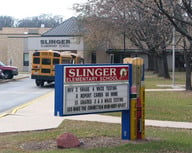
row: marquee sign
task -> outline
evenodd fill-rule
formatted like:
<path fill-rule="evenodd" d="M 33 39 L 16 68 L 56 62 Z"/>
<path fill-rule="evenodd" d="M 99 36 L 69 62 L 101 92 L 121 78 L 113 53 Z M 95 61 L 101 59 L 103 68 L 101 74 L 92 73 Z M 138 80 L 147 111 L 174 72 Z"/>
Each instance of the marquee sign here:
<path fill-rule="evenodd" d="M 56 82 L 56 92 L 61 86 L 62 90 L 59 91 L 62 96 L 61 98 L 55 98 L 60 100 L 58 107 L 56 107 L 55 113 L 60 116 L 82 114 L 93 113 L 106 112 L 128 110 L 129 108 L 129 97 L 130 93 L 129 88 L 129 65 L 87 65 L 79 66 L 75 65 L 63 65 L 61 69 L 62 69 L 62 76 L 58 79 L 62 79 L 63 85 L 57 85 L 57 79 Z"/>
<path fill-rule="evenodd" d="M 55 88 L 55 116 L 79 115 L 84 114 L 96 113 L 109 112 L 121 112 L 121 127 L 122 125 L 121 131 L 122 139 L 126 140 L 145 139 L 145 116 L 144 118 L 145 110 L 145 89 L 143 84 L 144 78 L 144 71 L 143 59 L 139 58 L 129 58 L 125 64 L 117 64 L 119 65 L 112 64 L 79 65 L 56 65 Z"/>

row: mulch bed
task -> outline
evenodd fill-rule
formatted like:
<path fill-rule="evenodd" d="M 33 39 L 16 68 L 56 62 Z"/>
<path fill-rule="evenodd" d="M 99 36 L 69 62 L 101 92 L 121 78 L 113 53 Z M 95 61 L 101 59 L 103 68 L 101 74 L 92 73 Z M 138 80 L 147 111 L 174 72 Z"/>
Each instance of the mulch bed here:
<path fill-rule="evenodd" d="M 121 138 L 113 137 L 93 137 L 89 138 L 83 138 L 79 139 L 81 143 L 80 148 L 89 149 L 93 148 L 108 147 L 117 146 L 130 143 L 134 144 L 139 143 L 145 143 L 150 141 L 153 139 L 137 140 L 136 141 L 122 140 Z M 36 150 L 34 151 L 41 150 L 52 150 L 59 149 L 61 148 L 57 148 L 56 140 L 45 140 L 47 141 L 35 142 L 29 142 L 23 143 L 20 147 L 25 150 Z"/>

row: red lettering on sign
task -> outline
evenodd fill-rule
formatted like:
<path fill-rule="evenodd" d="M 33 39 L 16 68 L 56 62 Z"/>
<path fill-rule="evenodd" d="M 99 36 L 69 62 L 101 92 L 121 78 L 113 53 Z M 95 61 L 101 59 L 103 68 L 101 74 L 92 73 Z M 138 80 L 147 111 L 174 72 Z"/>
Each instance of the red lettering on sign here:
<path fill-rule="evenodd" d="M 79 67 L 75 67 L 69 66 L 71 67 L 65 67 L 65 72 L 64 70 L 65 76 L 65 82 L 71 82 L 69 83 L 76 82 L 92 82 L 103 81 L 101 82 L 108 81 L 124 81 L 129 79 L 128 76 L 128 66 L 107 66 L 101 67 L 92 66 L 94 67 L 86 66 L 88 67 L 83 66 Z"/>

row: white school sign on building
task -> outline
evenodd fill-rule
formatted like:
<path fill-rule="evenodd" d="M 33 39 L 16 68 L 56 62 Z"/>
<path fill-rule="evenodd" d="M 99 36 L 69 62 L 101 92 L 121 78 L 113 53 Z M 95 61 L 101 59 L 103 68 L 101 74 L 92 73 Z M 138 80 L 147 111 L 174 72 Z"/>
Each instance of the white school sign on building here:
<path fill-rule="evenodd" d="M 82 37 L 31 37 L 29 38 L 28 39 L 28 50 L 78 50 L 82 51 L 84 50 L 84 46 L 83 39 Z"/>

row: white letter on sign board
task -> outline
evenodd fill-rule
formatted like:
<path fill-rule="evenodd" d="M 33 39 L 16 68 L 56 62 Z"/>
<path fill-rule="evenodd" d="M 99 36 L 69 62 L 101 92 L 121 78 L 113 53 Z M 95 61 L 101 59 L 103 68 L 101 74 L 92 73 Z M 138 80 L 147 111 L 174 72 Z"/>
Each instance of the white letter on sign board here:
<path fill-rule="evenodd" d="M 70 77 L 74 77 L 75 75 L 74 69 L 70 69 L 69 71 L 69 75 Z"/>

